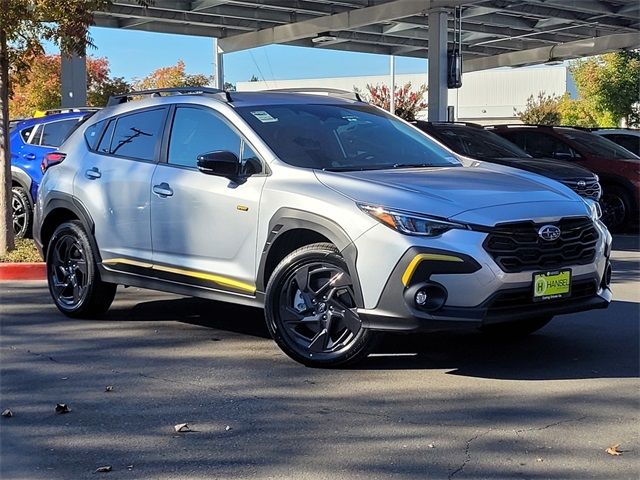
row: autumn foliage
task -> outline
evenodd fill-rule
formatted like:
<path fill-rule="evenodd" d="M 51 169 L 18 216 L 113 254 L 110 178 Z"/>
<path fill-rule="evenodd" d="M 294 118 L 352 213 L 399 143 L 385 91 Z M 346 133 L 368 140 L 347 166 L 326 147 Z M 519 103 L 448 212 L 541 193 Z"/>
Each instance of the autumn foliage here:
<path fill-rule="evenodd" d="M 162 88 L 189 87 L 198 87 L 208 85 L 211 81 L 211 77 L 201 74 L 187 74 L 185 70 L 185 61 L 179 60 L 176 65 L 160 68 L 154 71 L 150 74 L 142 79 L 134 82 L 134 90 L 144 90 Z"/>
<path fill-rule="evenodd" d="M 421 86 L 413 92 L 411 83 L 408 82 L 402 86 L 396 87 L 395 96 L 395 114 L 400 117 L 408 121 L 414 121 L 417 113 L 427 107 L 427 103 L 423 99 L 427 89 L 426 85 Z M 368 97 L 368 101 L 373 104 L 386 110 L 390 110 L 390 90 L 388 86 L 384 85 L 367 85 Z"/>
<path fill-rule="evenodd" d="M 60 55 L 48 55 L 42 54 L 33 57 L 30 62 L 30 66 L 27 76 L 16 71 L 11 71 L 12 92 L 9 104 L 10 118 L 31 117 L 36 110 L 46 110 L 60 107 L 61 103 L 61 59 Z M 109 73 L 109 64 L 106 58 L 97 58 L 87 57 L 87 102 L 89 106 L 104 106 L 110 95 L 125 92 L 131 89 L 130 85 L 121 78 L 110 78 Z"/>

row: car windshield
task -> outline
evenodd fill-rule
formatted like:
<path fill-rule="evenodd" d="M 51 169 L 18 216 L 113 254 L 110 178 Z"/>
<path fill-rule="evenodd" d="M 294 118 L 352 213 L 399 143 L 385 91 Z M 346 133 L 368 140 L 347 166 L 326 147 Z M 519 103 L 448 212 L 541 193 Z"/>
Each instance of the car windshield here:
<path fill-rule="evenodd" d="M 266 143 L 280 159 L 289 164 L 299 167 L 332 170 L 359 170 L 437 166 L 461 166 L 459 160 L 420 132 L 381 110 L 368 105 L 285 104 L 237 108 L 238 112 Z"/>
<path fill-rule="evenodd" d="M 531 158 L 526 152 L 514 144 L 496 134 L 485 130 L 481 128 L 464 126 L 452 126 L 434 125 L 433 128 L 438 139 L 457 153 L 481 160 L 501 158 Z"/>
<path fill-rule="evenodd" d="M 582 146 L 591 153 L 600 157 L 611 160 L 620 159 L 629 159 L 640 160 L 640 158 L 624 148 L 612 141 L 592 133 L 575 130 L 567 130 L 563 132 L 566 137 Z"/>

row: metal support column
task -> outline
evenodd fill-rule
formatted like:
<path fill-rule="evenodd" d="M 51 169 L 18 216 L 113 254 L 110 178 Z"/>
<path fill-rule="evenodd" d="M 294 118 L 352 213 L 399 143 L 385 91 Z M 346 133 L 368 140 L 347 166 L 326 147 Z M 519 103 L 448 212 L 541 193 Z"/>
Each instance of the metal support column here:
<path fill-rule="evenodd" d="M 66 108 L 86 106 L 87 102 L 87 80 L 86 57 L 74 55 L 70 56 L 62 55 L 61 60 L 61 107 Z"/>
<path fill-rule="evenodd" d="M 390 89 L 389 87 L 390 95 L 390 106 L 389 110 L 391 114 L 395 115 L 395 60 L 395 56 L 391 54 L 390 59 Z"/>
<path fill-rule="evenodd" d="M 435 9 L 429 11 L 428 16 L 428 89 L 428 121 L 446 121 L 447 117 L 447 103 L 448 99 L 447 78 L 447 51 L 448 29 L 448 12 L 443 9 Z"/>
<path fill-rule="evenodd" d="M 221 47 L 217 38 L 214 38 L 213 41 L 214 65 L 214 87 L 220 89 L 224 89 L 224 70 L 223 55 L 224 53 Z"/>

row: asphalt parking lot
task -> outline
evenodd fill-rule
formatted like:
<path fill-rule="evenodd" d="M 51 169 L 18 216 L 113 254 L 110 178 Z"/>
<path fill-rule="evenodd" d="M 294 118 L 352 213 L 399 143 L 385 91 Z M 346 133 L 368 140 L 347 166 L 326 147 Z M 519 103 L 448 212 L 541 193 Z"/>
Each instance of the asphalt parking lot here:
<path fill-rule="evenodd" d="M 0 478 L 15 480 L 105 478 L 134 479 L 289 478 L 293 479 L 408 478 L 522 478 L 601 479 L 638 478 L 640 471 L 640 333 L 640 255 L 637 235 L 615 237 L 614 248 L 614 303 L 606 310 L 560 317 L 531 338 L 511 344 L 494 343 L 473 332 L 389 337 L 377 353 L 355 368 L 338 370 L 308 369 L 289 360 L 268 337 L 260 311 L 136 289 L 121 289 L 107 318 L 90 321 L 69 320 L 56 311 L 43 282 L 1 283 L 0 408 L 13 410 L 12 418 L 0 418 Z M 175 433 L 173 425 L 187 422 L 195 432 Z M 622 456 L 610 456 L 604 449 L 618 443 Z M 67 403 L 69 414 L 54 414 L 56 403 Z M 93 473 L 99 466 L 112 466 L 110 473 Z"/>

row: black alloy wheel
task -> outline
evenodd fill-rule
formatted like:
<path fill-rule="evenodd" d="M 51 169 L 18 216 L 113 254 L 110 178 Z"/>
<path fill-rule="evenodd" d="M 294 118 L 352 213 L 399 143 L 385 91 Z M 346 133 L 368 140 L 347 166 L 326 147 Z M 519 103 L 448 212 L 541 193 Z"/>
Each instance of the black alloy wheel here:
<path fill-rule="evenodd" d="M 56 305 L 61 312 L 68 316 L 76 318 L 83 318 L 101 315 L 107 311 L 114 298 L 117 285 L 101 281 L 97 266 L 96 256 L 91 242 L 80 222 L 76 220 L 61 224 L 56 228 L 48 244 L 46 257 L 48 282 L 51 295 Z"/>
<path fill-rule="evenodd" d="M 266 316 L 269 330 L 280 347 L 292 358 L 309 366 L 335 366 L 358 361 L 368 354 L 374 344 L 374 333 L 364 328 L 357 312 L 353 283 L 344 260 L 332 244 L 314 244 L 297 250 L 284 259 L 274 272 L 267 288 Z"/>

